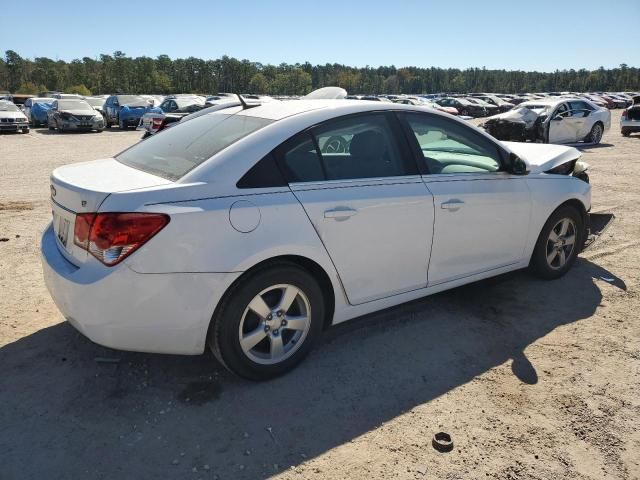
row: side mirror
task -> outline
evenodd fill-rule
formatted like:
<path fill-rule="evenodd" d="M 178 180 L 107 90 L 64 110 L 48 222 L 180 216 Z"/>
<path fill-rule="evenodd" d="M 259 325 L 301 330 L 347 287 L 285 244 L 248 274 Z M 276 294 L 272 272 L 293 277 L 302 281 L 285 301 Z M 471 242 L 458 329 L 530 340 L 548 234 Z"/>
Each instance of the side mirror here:
<path fill-rule="evenodd" d="M 510 168 L 510 172 L 514 175 L 526 175 L 530 172 L 528 172 L 526 163 L 518 156 L 514 152 L 509 155 Z"/>

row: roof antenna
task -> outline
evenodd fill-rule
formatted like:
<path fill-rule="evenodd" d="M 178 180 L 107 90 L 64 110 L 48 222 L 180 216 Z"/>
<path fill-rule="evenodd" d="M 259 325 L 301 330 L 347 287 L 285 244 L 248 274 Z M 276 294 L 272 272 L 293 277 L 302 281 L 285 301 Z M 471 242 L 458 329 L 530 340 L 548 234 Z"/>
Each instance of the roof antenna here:
<path fill-rule="evenodd" d="M 250 108 L 248 104 L 246 102 L 242 97 L 241 95 L 236 93 L 236 95 L 242 106 L 243 111 L 244 110 Z"/>
<path fill-rule="evenodd" d="M 250 105 L 246 103 L 246 102 L 241 95 L 236 93 L 236 97 L 237 96 L 240 103 L 241 103 L 242 107 L 243 110 L 252 108 L 260 106 L 258 105 L 260 104 L 256 104 Z"/>

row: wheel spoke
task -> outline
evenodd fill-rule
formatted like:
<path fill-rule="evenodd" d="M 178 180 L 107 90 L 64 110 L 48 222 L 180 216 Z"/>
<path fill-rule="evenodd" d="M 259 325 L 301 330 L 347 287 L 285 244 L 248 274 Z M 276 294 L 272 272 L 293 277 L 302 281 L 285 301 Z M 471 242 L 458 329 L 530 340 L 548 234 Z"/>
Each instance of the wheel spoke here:
<path fill-rule="evenodd" d="M 568 219 L 563 219 L 561 223 L 561 228 L 559 234 L 561 236 L 562 236 L 566 235 L 568 230 L 569 226 L 570 223 Z"/>
<path fill-rule="evenodd" d="M 549 239 L 550 241 L 555 243 L 558 239 L 559 236 L 558 235 L 555 231 L 555 230 L 552 229 L 549 235 Z"/>
<path fill-rule="evenodd" d="M 554 249 L 553 248 L 552 252 L 547 255 L 547 261 L 550 266 L 555 259 L 558 254 L 558 251 Z"/>
<path fill-rule="evenodd" d="M 283 328 L 290 330 L 305 330 L 308 320 L 308 316 L 286 316 L 285 319 L 287 323 Z"/>
<path fill-rule="evenodd" d="M 271 312 L 271 310 L 264 300 L 259 294 L 249 303 L 248 308 L 265 320 Z"/>
<path fill-rule="evenodd" d="M 274 335 L 270 337 L 270 353 L 271 359 L 275 359 L 280 357 L 284 355 L 284 347 L 281 335 L 276 336 Z"/>
<path fill-rule="evenodd" d="M 568 245 L 573 245 L 575 242 L 575 235 L 570 235 L 565 238 L 565 245 L 570 246 Z"/>
<path fill-rule="evenodd" d="M 243 351 L 248 352 L 253 348 L 261 341 L 266 337 L 266 333 L 262 327 L 260 327 L 245 336 L 243 336 L 240 342 Z"/>
<path fill-rule="evenodd" d="M 295 300 L 299 293 L 299 289 L 289 284 L 283 291 L 282 297 L 277 309 L 282 311 L 286 313 L 289 309 Z"/>
<path fill-rule="evenodd" d="M 559 265 L 560 267 L 564 265 L 566 261 L 566 255 L 564 249 L 560 249 L 558 252 L 559 256 Z"/>

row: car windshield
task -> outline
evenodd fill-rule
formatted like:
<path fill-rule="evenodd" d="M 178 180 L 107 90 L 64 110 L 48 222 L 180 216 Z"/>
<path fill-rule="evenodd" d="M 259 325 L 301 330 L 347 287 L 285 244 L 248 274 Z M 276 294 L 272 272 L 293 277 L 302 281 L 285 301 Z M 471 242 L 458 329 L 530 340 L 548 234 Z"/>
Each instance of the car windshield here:
<path fill-rule="evenodd" d="M 105 99 L 101 98 L 85 98 L 85 100 L 89 105 L 94 106 L 103 106 L 105 102 Z"/>
<path fill-rule="evenodd" d="M 58 100 L 58 110 L 92 110 L 92 108 L 86 101 L 82 100 Z"/>
<path fill-rule="evenodd" d="M 274 120 L 242 115 L 218 114 L 214 113 L 205 115 L 177 125 L 139 143 L 119 154 L 116 158 L 120 162 L 133 168 L 137 169 L 175 181 L 217 153 L 244 137 L 270 124 Z"/>
<path fill-rule="evenodd" d="M 120 105 L 130 104 L 135 103 L 147 103 L 150 101 L 140 96 L 134 95 L 118 95 L 117 98 Z"/>
<path fill-rule="evenodd" d="M 15 104 L 6 102 L 0 102 L 0 111 L 20 111 L 18 107 Z"/>

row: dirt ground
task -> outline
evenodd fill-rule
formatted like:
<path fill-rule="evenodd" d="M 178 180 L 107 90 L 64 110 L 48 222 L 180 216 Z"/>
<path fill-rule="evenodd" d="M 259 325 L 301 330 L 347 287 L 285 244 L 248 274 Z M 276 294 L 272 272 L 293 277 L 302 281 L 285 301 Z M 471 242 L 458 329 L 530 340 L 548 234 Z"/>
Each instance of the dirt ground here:
<path fill-rule="evenodd" d="M 0 479 L 252 479 L 257 478 L 378 479 L 640 479 L 640 170 L 640 136 L 622 138 L 618 125 L 620 111 L 613 111 L 613 126 L 599 147 L 583 147 L 584 158 L 591 166 L 594 211 L 615 213 L 617 219 L 593 248 L 583 254 L 572 271 L 560 281 L 542 282 L 523 271 L 449 291 L 331 329 L 308 359 L 290 375 L 267 383 L 246 383 L 216 365 L 211 355 L 184 357 L 120 352 L 94 345 L 64 322 L 44 287 L 39 258 L 39 236 L 50 219 L 48 175 L 59 165 L 113 155 L 139 139 L 140 133 L 113 131 L 100 134 L 50 134 L 45 128 L 26 135 L 0 135 L 0 340 Z M 438 453 L 431 445 L 432 435 L 440 430 L 452 434 L 455 448 L 451 453 Z"/>

